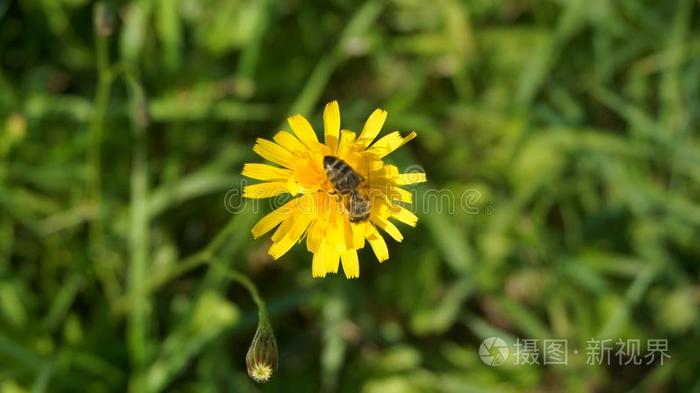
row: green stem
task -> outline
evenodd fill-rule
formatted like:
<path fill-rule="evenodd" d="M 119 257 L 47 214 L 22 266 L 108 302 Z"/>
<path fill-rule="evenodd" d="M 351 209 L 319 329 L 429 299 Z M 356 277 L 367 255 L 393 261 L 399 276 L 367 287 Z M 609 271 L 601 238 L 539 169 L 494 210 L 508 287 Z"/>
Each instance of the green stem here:
<path fill-rule="evenodd" d="M 140 121 L 140 111 L 144 110 L 145 101 L 140 84 L 127 72 L 126 78 L 130 88 L 134 115 L 132 126 L 134 139 L 133 143 L 130 194 L 131 192 L 130 229 L 129 243 L 130 249 L 130 260 L 128 276 L 128 289 L 131 294 L 138 292 L 144 285 L 147 274 L 147 268 L 149 237 L 149 220 L 147 208 L 148 194 L 148 164 L 146 150 L 146 121 Z M 130 390 L 136 392 L 143 392 L 147 390 L 144 376 L 146 371 L 148 356 L 148 340 L 147 333 L 148 311 L 148 294 L 144 293 L 133 297 L 133 308 L 131 309 L 128 327 L 128 344 L 131 361 L 134 372 L 130 385 Z"/>
<path fill-rule="evenodd" d="M 224 265 L 223 263 L 218 260 L 212 260 L 211 262 L 212 266 L 222 270 L 225 276 L 238 283 L 246 289 L 257 306 L 259 315 L 260 321 L 264 323 L 269 323 L 268 314 L 266 304 L 260 295 L 258 290 L 254 283 L 244 274 L 234 269 Z"/>
<path fill-rule="evenodd" d="M 101 146 L 103 135 L 104 118 L 106 113 L 111 87 L 111 83 L 112 79 L 109 67 L 109 62 L 106 39 L 100 36 L 96 36 L 96 57 L 98 77 L 93 118 L 91 122 L 89 160 L 91 169 L 90 184 L 90 195 L 94 202 L 98 212 L 94 221 L 91 234 L 94 245 L 101 243 L 103 235 L 102 229 L 101 192 Z"/>
<path fill-rule="evenodd" d="M 135 288 L 129 292 L 127 296 L 117 300 L 114 306 L 114 312 L 121 313 L 125 311 L 140 297 L 147 296 L 173 279 L 208 263 L 223 245 L 230 235 L 236 228 L 236 215 L 229 220 L 229 221 L 203 249 L 191 255 L 176 263 L 173 268 L 155 274 L 147 280 L 143 282 L 141 287 Z"/>
<path fill-rule="evenodd" d="M 116 278 L 108 268 L 109 262 L 104 247 L 104 230 L 101 188 L 101 145 L 103 140 L 104 124 L 111 88 L 113 77 L 110 67 L 107 38 L 96 34 L 95 42 L 97 77 L 97 83 L 93 116 L 89 132 L 90 139 L 88 155 L 88 162 L 90 170 L 88 181 L 88 197 L 94 205 L 96 213 L 89 230 L 90 248 L 93 256 L 95 272 L 101 283 L 109 303 L 118 296 L 119 288 Z"/>

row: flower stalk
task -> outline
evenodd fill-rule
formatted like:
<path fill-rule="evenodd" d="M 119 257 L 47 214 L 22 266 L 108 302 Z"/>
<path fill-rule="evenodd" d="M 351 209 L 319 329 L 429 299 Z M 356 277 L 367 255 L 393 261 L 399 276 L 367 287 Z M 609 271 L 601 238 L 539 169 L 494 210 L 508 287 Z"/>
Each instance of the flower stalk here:
<path fill-rule="evenodd" d="M 266 305 L 259 293 L 254 283 L 245 275 L 224 265 L 219 261 L 215 261 L 213 265 L 223 270 L 225 275 L 232 280 L 237 282 L 247 290 L 258 308 L 258 323 L 256 331 L 250 346 L 246 354 L 246 365 L 248 374 L 250 378 L 259 383 L 264 383 L 270 380 L 278 368 L 278 351 L 277 344 L 273 329 L 269 319 Z"/>

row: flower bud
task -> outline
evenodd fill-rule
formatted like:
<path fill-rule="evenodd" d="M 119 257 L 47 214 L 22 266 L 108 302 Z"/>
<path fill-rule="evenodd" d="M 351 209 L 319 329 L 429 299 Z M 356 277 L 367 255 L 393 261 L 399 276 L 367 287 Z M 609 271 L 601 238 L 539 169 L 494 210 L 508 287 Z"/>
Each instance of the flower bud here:
<path fill-rule="evenodd" d="M 267 382 L 277 370 L 278 362 L 278 352 L 276 340 L 271 326 L 268 320 L 261 318 L 251 345 L 246 355 L 246 362 L 248 375 L 257 382 L 262 383 Z"/>

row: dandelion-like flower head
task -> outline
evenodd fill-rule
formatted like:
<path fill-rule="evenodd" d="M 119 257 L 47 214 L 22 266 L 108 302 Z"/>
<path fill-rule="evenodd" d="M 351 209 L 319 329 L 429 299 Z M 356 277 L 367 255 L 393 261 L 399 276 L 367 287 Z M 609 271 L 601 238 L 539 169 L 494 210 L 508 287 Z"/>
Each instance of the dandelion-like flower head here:
<path fill-rule="evenodd" d="M 340 264 L 347 278 L 359 278 L 359 262 L 357 253 L 368 241 L 380 263 L 389 258 L 388 247 L 377 227 L 399 242 L 404 238 L 391 219 L 414 227 L 419 219 L 404 206 L 412 202 L 412 194 L 400 187 L 425 181 L 425 173 L 408 173 L 400 174 L 396 166 L 383 163 L 384 157 L 414 138 L 415 131 L 403 136 L 396 130 L 375 141 L 386 119 L 387 111 L 377 109 L 371 114 L 358 137 L 355 132 L 340 128 L 340 113 L 338 103 L 334 101 L 326 105 L 323 115 L 325 144 L 319 141 L 310 123 L 301 114 L 287 118 L 293 133 L 280 131 L 270 140 L 258 139 L 253 150 L 263 158 L 279 166 L 256 163 L 244 164 L 242 175 L 264 182 L 245 186 L 243 196 L 249 198 L 268 198 L 290 193 L 294 198 L 261 219 L 251 230 L 255 239 L 276 228 L 268 253 L 276 260 L 305 238 L 307 248 L 312 254 L 312 276 L 323 277 L 328 273 L 337 273 Z M 357 191 L 370 203 L 371 209 L 368 218 L 360 222 L 352 222 L 347 211 L 347 196 L 339 195 L 326 174 L 323 163 L 326 156 L 337 157 L 349 165 L 363 180 Z"/>

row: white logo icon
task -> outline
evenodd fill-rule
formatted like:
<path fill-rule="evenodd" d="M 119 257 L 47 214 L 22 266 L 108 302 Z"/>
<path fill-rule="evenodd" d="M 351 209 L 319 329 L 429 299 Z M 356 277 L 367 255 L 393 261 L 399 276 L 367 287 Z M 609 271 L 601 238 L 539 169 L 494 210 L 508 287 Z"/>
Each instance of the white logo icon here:
<path fill-rule="evenodd" d="M 504 363 L 508 359 L 510 351 L 506 342 L 499 337 L 489 337 L 483 340 L 479 348 L 479 356 L 483 363 L 489 366 L 498 366 Z"/>

